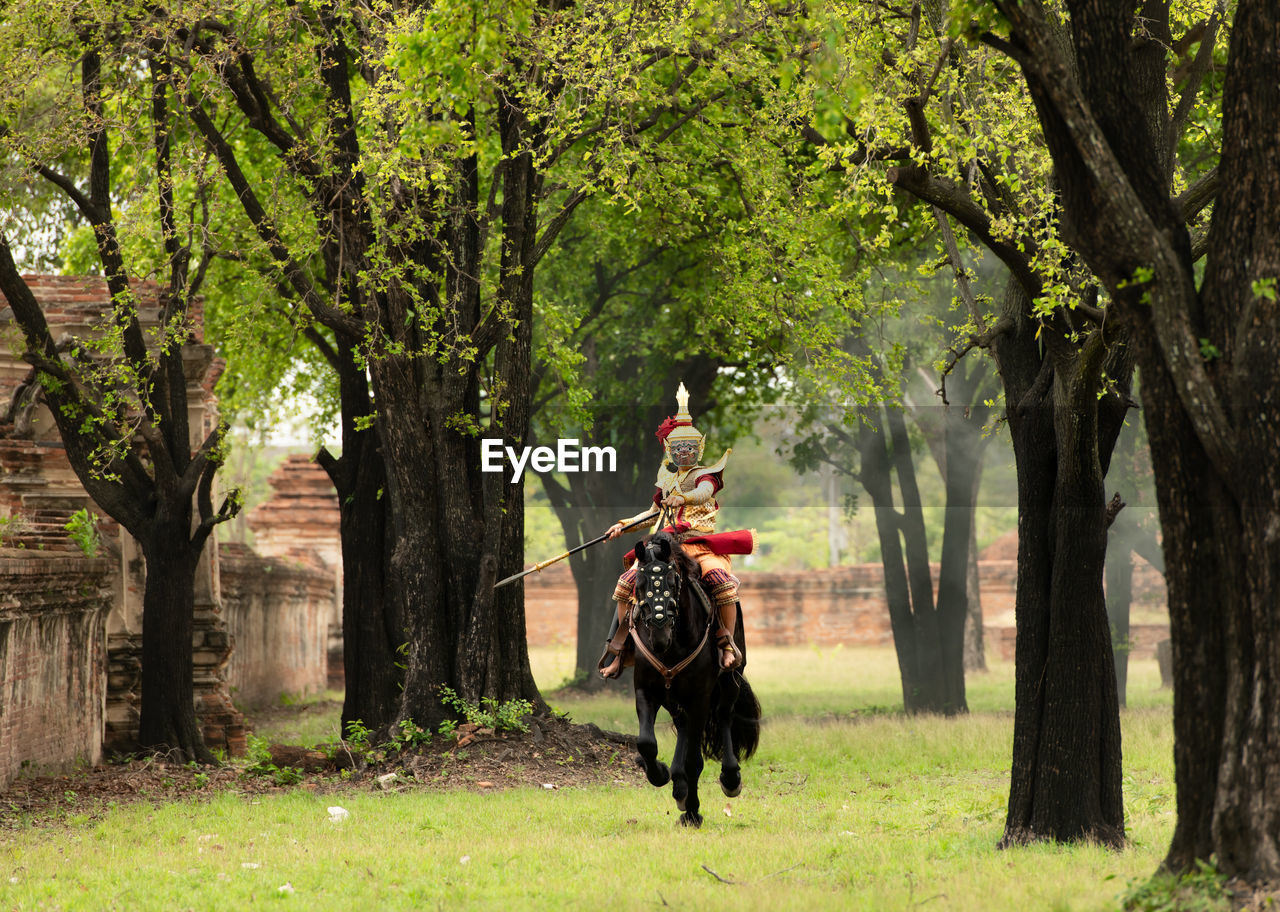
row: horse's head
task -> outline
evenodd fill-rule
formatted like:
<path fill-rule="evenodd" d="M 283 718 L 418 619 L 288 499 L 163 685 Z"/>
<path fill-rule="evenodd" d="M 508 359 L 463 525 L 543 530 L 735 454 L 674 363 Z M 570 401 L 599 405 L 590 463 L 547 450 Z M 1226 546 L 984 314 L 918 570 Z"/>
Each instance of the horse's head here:
<path fill-rule="evenodd" d="M 638 566 L 635 586 L 637 619 L 648 630 L 654 649 L 664 650 L 671 644 L 680 608 L 685 579 L 682 573 L 682 557 L 674 540 L 665 533 L 659 533 L 650 541 L 637 543 L 635 551 Z"/>

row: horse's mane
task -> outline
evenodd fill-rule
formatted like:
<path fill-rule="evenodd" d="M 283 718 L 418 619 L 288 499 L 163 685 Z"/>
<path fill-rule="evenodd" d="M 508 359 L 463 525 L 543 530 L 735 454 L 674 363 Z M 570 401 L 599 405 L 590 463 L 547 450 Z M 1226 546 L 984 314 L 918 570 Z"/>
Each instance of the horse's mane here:
<path fill-rule="evenodd" d="M 647 544 L 652 545 L 664 540 L 669 544 L 672 557 L 671 562 L 675 564 L 684 576 L 695 582 L 700 581 L 701 571 L 697 562 L 686 554 L 676 537 L 665 531 L 661 531 L 646 539 Z"/>

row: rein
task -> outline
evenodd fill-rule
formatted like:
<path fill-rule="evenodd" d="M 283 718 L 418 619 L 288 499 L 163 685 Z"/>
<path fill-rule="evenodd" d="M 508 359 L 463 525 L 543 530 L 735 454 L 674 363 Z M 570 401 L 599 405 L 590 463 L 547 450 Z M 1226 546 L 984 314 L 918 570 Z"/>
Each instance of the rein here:
<path fill-rule="evenodd" d="M 627 621 L 637 652 L 662 675 L 666 689 L 670 690 L 674 677 L 688 667 L 704 648 L 708 640 L 716 615 L 712 610 L 706 595 L 696 582 L 691 582 L 690 586 L 703 604 L 708 616 L 708 621 L 701 640 L 693 652 L 674 666 L 668 668 L 647 646 L 639 635 L 635 620 L 635 604 L 628 612 Z"/>

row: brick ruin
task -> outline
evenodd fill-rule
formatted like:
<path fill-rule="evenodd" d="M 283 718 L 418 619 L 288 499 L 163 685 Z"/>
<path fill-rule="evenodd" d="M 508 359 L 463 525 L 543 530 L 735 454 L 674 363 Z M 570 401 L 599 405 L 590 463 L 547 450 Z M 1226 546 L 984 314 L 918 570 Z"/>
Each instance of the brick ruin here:
<path fill-rule="evenodd" d="M 326 472 L 305 454 L 289 454 L 269 480 L 274 495 L 250 513 L 246 520 L 254 536 L 254 549 L 261 556 L 312 570 L 317 585 L 324 577 L 332 590 L 329 613 L 318 621 L 324 625 L 327 688 L 339 690 L 344 687 L 342 636 L 342 569 L 339 531 L 340 515 L 336 491 Z"/>
<path fill-rule="evenodd" d="M 884 646 L 893 644 L 881 564 L 863 564 L 803 571 L 771 572 L 737 570 L 749 642 L 763 645 Z M 559 564 L 525 578 L 527 634 L 531 646 L 573 646 L 576 640 L 577 612 L 576 589 L 569 567 Z M 985 644 L 1005 661 L 1013 662 L 1015 638 L 1014 613 L 1017 561 L 1003 556 L 1008 547 L 992 547 L 978 561 Z M 1157 643 L 1168 636 L 1163 577 L 1148 565 L 1139 562 L 1134 579 L 1134 623 L 1130 626 L 1131 655 L 1145 658 L 1155 656 Z M 938 567 L 933 565 L 936 592 Z"/>
<path fill-rule="evenodd" d="M 8 306 L 0 306 L 0 422 L 0 471 L 0 787 L 23 768 L 55 768 L 75 761 L 97 762 L 107 750 L 128 749 L 137 734 L 144 569 L 140 548 L 127 533 L 105 517 L 100 526 L 103 542 L 99 555 L 86 558 L 64 527 L 72 513 L 85 508 L 101 514 L 73 473 L 52 418 L 43 405 L 22 394 L 33 374 L 20 357 L 21 341 Z M 245 749 L 245 721 L 233 698 L 245 706 L 277 699 L 281 693 L 310 693 L 325 689 L 335 593 L 333 565 L 300 563 L 287 556 L 265 557 L 241 546 L 217 546 L 214 534 L 201 562 L 196 582 L 194 650 L 196 703 L 206 743 L 235 755 Z M 110 314 L 110 299 L 103 279 L 28 275 L 26 281 L 43 307 L 55 339 L 70 334 L 88 338 Z M 192 309 L 198 334 L 183 350 L 192 436 L 198 444 L 218 420 L 212 389 L 223 367 L 199 335 L 200 307 Z M 135 285 L 144 330 L 159 323 L 159 289 L 152 282 Z M 331 555 L 337 548 L 336 521 L 322 550 Z M 337 514 L 336 496 L 330 488 L 331 512 Z"/>

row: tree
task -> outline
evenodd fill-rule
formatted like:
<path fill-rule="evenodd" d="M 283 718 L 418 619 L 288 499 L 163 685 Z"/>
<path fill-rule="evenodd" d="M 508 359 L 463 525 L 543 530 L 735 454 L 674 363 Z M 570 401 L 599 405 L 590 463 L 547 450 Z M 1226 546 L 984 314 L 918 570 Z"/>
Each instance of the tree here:
<path fill-rule="evenodd" d="M 763 4 L 723 13 L 661 7 L 639 10 L 607 4 L 559 7 L 495 0 L 482 9 L 464 2 L 397 11 L 377 6 L 271 5 L 249 17 L 230 1 L 200 17 L 148 5 L 136 14 L 160 35 L 157 53 L 171 61 L 190 121 L 220 165 L 278 279 L 305 309 L 300 319 L 324 327 L 368 375 L 373 405 L 343 414 L 344 427 L 374 427 L 386 473 L 388 538 L 393 544 L 386 589 L 406 627 L 405 678 L 397 718 L 430 723 L 444 715 L 437 689 L 448 685 L 465 700 L 540 699 L 528 670 L 521 585 L 493 589 L 494 581 L 522 565 L 522 485 L 481 470 L 481 437 L 498 438 L 516 449 L 529 444 L 535 272 L 583 202 L 602 190 L 629 205 L 664 180 L 662 166 L 683 159 L 685 128 L 755 71 L 751 38 L 770 30 L 779 15 Z M 242 163 L 245 149 L 269 147 L 277 167 L 271 181 L 255 182 Z M 651 35 L 679 38 L 653 45 Z"/>
<path fill-rule="evenodd" d="M 24 335 L 25 353 L 60 432 L 70 463 L 93 501 L 139 542 L 145 559 L 141 699 L 138 741 L 145 747 L 176 750 L 190 759 L 211 763 L 213 756 L 203 743 L 194 710 L 192 653 L 195 571 L 211 531 L 239 510 L 234 495 L 213 508 L 213 483 L 222 461 L 222 425 L 207 433 L 189 424 L 184 358 L 197 350 L 190 313 L 210 262 L 195 216 L 182 220 L 181 209 L 199 212 L 200 193 L 191 193 L 190 172 L 175 169 L 174 100 L 163 63 L 140 69 L 117 68 L 104 48 L 109 38 L 89 23 L 70 24 L 39 4 L 11 6 L 0 21 L 4 60 L 0 143 L 4 148 L 6 199 L 33 174 L 57 189 L 94 229 L 97 257 L 111 297 L 111 315 L 94 339 L 55 340 L 43 313 L 15 263 L 13 224 L 0 225 L 0 286 Z M 138 278 L 153 266 L 167 281 L 158 291 L 158 325 L 149 341 L 138 313 L 147 292 Z M 50 99 L 48 82 L 32 73 L 69 75 L 78 91 Z M 117 212 L 127 206 L 130 224 L 142 224 L 158 238 L 161 248 L 121 230 Z M 135 148 L 133 128 L 140 122 L 148 127 Z M 121 177 L 121 172 L 138 176 L 135 183 Z"/>
<path fill-rule="evenodd" d="M 682 381 L 688 389 L 695 422 L 711 441 L 707 457 L 713 459 L 732 442 L 738 423 L 730 419 L 770 396 L 773 373 L 811 333 L 787 333 L 780 324 L 794 309 L 743 321 L 752 308 L 741 301 L 739 281 L 727 281 L 714 264 L 718 256 L 740 245 L 741 223 L 751 218 L 739 201 L 753 189 L 740 185 L 698 202 L 690 214 L 650 202 L 633 214 L 593 205 L 547 265 L 541 296 L 554 309 L 577 316 L 563 344 L 581 359 L 571 368 L 572 379 L 554 365 L 555 352 L 541 349 L 535 371 L 535 426 L 540 439 L 573 433 L 615 447 L 618 472 L 542 476 L 542 483 L 571 544 L 597 536 L 620 517 L 633 514 L 652 498 L 655 468 L 662 449 L 651 433 L 673 409 L 675 388 Z M 594 671 L 613 616 L 611 599 L 620 568 L 598 548 L 569 558 L 578 593 L 576 676 L 589 688 L 604 684 Z M 574 414 L 568 385 L 591 393 L 585 417 Z M 772 220 L 768 213 L 755 213 L 762 223 Z M 754 236 L 777 234 L 764 226 Z"/>
<path fill-rule="evenodd" d="M 914 3 L 905 8 L 861 3 L 841 8 L 846 30 L 836 74 L 822 81 L 825 102 L 805 130 L 832 167 L 850 174 L 849 191 L 838 203 L 864 213 L 882 212 L 885 224 L 895 226 L 906 195 L 928 205 L 939 230 L 939 251 L 956 275 L 957 299 L 968 319 L 942 368 L 944 376 L 970 351 L 989 350 L 999 370 L 1018 477 L 1019 503 L 1015 730 L 1009 808 L 1002 845 L 1040 839 L 1093 839 L 1116 846 L 1123 842 L 1119 724 L 1103 586 L 1106 528 L 1111 519 L 1103 493 L 1103 475 L 1130 400 L 1131 358 L 1120 333 L 1105 331 L 1096 286 L 1059 240 L 1048 162 L 1035 140 L 1030 103 L 1018 80 L 986 53 L 972 51 L 947 31 L 954 12 L 945 4 Z M 1003 292 L 982 294 L 973 281 L 963 243 L 998 257 L 1010 276 Z M 876 93 L 857 107 L 839 103 L 842 94 L 873 85 Z"/>
<path fill-rule="evenodd" d="M 1220 157 L 1213 179 L 1217 193 L 1207 233 L 1192 235 L 1184 225 L 1199 203 L 1199 186 L 1175 195 L 1167 164 L 1177 155 L 1172 140 L 1210 64 L 1223 8 L 1187 29 L 1184 8 L 1153 2 L 1126 6 L 1071 0 L 1069 41 L 1062 41 L 1063 26 L 1040 2 L 995 3 L 1004 21 L 990 22 L 983 39 L 1014 57 L 1028 83 L 1059 178 L 1069 240 L 1111 292 L 1116 320 L 1128 328 L 1141 370 L 1144 413 L 1156 478 L 1169 597 L 1175 680 L 1174 731 L 1178 821 L 1165 865 L 1180 873 L 1213 856 L 1220 871 L 1260 883 L 1280 876 L 1276 796 L 1268 786 L 1280 771 L 1276 717 L 1277 646 L 1274 619 L 1280 576 L 1280 480 L 1273 469 L 1280 454 L 1280 367 L 1274 355 L 1280 338 L 1280 307 L 1274 285 L 1280 270 L 1280 153 L 1274 139 L 1280 124 L 1280 90 L 1273 76 L 1280 61 L 1280 9 L 1262 0 L 1237 2 L 1224 67 Z M 1164 75 L 1173 48 L 1199 46 L 1173 99 Z M 1203 279 L 1197 283 L 1196 261 L 1204 253 Z"/>
<path fill-rule="evenodd" d="M 1124 506 L 1109 529 L 1106 564 L 1107 609 L 1112 632 L 1118 698 L 1121 706 L 1126 705 L 1127 673 L 1131 643 L 1129 635 L 1133 588 L 1134 555 L 1140 556 L 1156 569 L 1163 572 L 1159 541 L 1155 534 L 1154 497 L 1148 446 L 1139 419 L 1131 416 L 1120 435 L 1107 479 Z"/>
<path fill-rule="evenodd" d="M 980 599 L 976 523 L 978 498 L 983 472 L 983 460 L 990 437 L 986 426 L 991 414 L 992 383 L 986 361 L 967 364 L 957 363 L 949 376 L 951 397 L 959 396 L 954 406 L 927 405 L 939 391 L 934 389 L 934 375 L 922 368 L 916 369 L 917 393 L 904 395 L 904 404 L 924 438 L 944 483 L 945 497 L 944 543 L 950 534 L 951 548 L 944 547 L 940 563 L 948 569 L 939 577 L 939 602 L 958 601 L 961 587 L 965 593 L 965 618 L 963 632 L 963 670 L 986 670 L 982 607 Z"/>
<path fill-rule="evenodd" d="M 854 426 L 848 426 L 827 408 L 809 408 L 804 424 L 820 427 L 796 445 L 793 462 L 806 469 L 823 462 L 858 482 L 870 498 L 876 521 L 885 588 L 906 711 L 957 715 L 968 711 L 965 689 L 965 626 L 969 605 L 968 569 L 973 537 L 973 514 L 981 465 L 982 431 L 988 411 L 977 395 L 985 373 L 982 368 L 959 371 L 951 390 L 973 405 L 938 416 L 936 451 L 945 487 L 945 512 L 938 588 L 935 596 L 924 513 L 907 419 L 910 412 L 927 425 L 931 420 L 926 409 L 891 400 L 862 407 L 850 416 Z M 881 365 L 884 373 L 911 373 L 907 366 L 889 367 L 890 357 L 874 355 L 864 336 L 854 334 L 848 341 L 852 354 Z"/>

